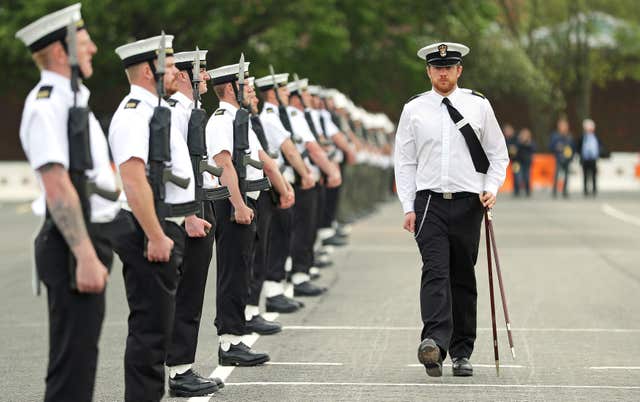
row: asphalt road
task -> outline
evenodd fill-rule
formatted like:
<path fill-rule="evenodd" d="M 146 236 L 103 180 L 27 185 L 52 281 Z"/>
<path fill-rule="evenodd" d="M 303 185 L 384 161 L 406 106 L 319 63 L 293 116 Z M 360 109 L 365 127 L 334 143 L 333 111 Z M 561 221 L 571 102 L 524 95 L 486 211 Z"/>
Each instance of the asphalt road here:
<path fill-rule="evenodd" d="M 203 322 L 195 367 L 200 373 L 226 376 L 227 387 L 210 398 L 191 398 L 196 401 L 326 401 L 507 400 L 583 401 L 602 400 L 640 400 L 640 194 L 605 194 L 596 199 L 551 200 L 542 194 L 525 201 L 502 196 L 493 216 L 512 323 L 517 359 L 511 359 L 501 311 L 498 304 L 501 375 L 497 378 L 493 363 L 486 261 L 483 241 L 477 266 L 479 331 L 474 354 L 475 376 L 470 378 L 453 378 L 447 365 L 443 378 L 428 378 L 416 359 L 420 322 L 418 295 L 420 272 L 419 254 L 411 236 L 401 230 L 401 212 L 397 201 L 383 205 L 378 213 L 354 225 L 350 245 L 335 252 L 335 266 L 324 270 L 320 282 L 330 287 L 329 293 L 318 299 L 306 299 L 307 307 L 298 313 L 278 317 L 286 329 L 279 335 L 248 338 L 256 349 L 270 352 L 273 364 L 257 368 L 217 369 L 217 339 L 213 325 L 215 310 L 215 261 L 207 287 Z M 34 298 L 31 292 L 31 239 L 39 223 L 24 204 L 2 204 L 0 210 L 2 224 L 0 300 L 0 401 L 35 401 L 42 400 L 47 353 L 46 297 Z M 95 401 L 122 401 L 123 392 L 123 357 L 126 333 L 127 308 L 119 261 L 113 268 L 107 295 L 108 303 L 101 341 Z"/>

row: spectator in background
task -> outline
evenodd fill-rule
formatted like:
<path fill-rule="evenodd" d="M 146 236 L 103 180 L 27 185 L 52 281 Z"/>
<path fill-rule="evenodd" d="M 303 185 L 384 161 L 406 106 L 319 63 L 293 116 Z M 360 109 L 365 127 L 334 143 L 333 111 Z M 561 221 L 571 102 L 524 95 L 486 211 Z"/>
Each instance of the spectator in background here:
<path fill-rule="evenodd" d="M 565 117 L 561 117 L 557 123 L 557 130 L 552 133 L 549 148 L 550 151 L 554 153 L 556 162 L 556 168 L 554 178 L 554 182 L 552 194 L 554 198 L 557 196 L 558 180 L 561 172 L 563 176 L 563 197 L 567 198 L 568 194 L 567 190 L 569 165 L 574 155 L 574 143 L 569 129 L 569 125 L 568 121 Z"/>
<path fill-rule="evenodd" d="M 517 152 L 516 159 L 519 166 L 518 179 L 519 184 L 523 187 L 527 198 L 531 195 L 530 173 L 533 155 L 536 147 L 532 137 L 531 131 L 527 128 L 522 128 L 519 133 L 517 139 Z M 515 188 L 515 195 L 518 196 L 519 192 L 519 188 Z"/>
<path fill-rule="evenodd" d="M 515 131 L 512 125 L 506 122 L 503 127 L 503 134 L 504 134 L 511 166 L 511 172 L 513 181 L 514 191 L 514 196 L 518 196 L 520 185 L 518 172 L 520 168 L 518 163 L 516 157 L 518 149 L 517 142 L 517 138 L 515 134 Z"/>
<path fill-rule="evenodd" d="M 583 133 L 578 142 L 577 147 L 580 157 L 580 161 L 583 172 L 583 181 L 584 195 L 585 197 L 591 194 L 595 197 L 597 192 L 597 161 L 601 154 L 602 150 L 602 146 L 600 141 L 595 132 L 596 127 L 594 121 L 588 118 L 583 121 Z M 589 182 L 591 182 L 591 191 L 589 191 Z"/>

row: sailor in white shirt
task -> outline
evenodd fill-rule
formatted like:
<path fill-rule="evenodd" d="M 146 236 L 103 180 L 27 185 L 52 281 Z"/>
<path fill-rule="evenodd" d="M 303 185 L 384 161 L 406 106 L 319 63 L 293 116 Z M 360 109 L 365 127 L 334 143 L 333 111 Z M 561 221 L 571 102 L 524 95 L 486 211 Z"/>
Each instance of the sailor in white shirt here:
<path fill-rule="evenodd" d="M 206 138 L 209 156 L 215 165 L 224 169 L 220 182 L 229 188 L 231 198 L 214 202 L 214 207 L 217 224 L 215 229 L 217 274 L 216 311 L 215 323 L 220 339 L 220 346 L 218 351 L 219 363 L 223 365 L 233 365 L 252 366 L 263 364 L 270 359 L 268 354 L 255 352 L 242 342 L 242 337 L 247 330 L 248 315 L 256 316 L 255 311 L 246 311 L 257 230 L 255 216 L 260 191 L 247 192 L 245 198 L 239 186 L 238 174 L 234 164 L 234 120 L 240 106 L 238 102 L 239 84 L 239 64 L 220 67 L 209 71 L 214 87 L 214 91 L 220 102 L 218 108 L 209 119 L 206 128 Z M 262 148 L 254 131 L 249 126 L 248 135 L 248 149 L 245 153 L 253 160 L 263 162 L 264 173 L 274 180 L 273 186 L 278 193 L 286 194 L 286 185 L 279 173 L 276 162 L 271 159 Z M 263 179 L 263 170 L 247 165 L 246 170 L 246 181 Z M 245 108 L 248 104 L 253 90 L 245 79 L 242 95 Z M 244 73 L 248 72 L 249 62 L 245 62 Z"/>
<path fill-rule="evenodd" d="M 484 209 L 493 207 L 498 189 L 504 180 L 508 159 L 505 141 L 489 101 L 481 93 L 456 87 L 462 68 L 462 57 L 470 51 L 466 46 L 455 43 L 437 43 L 421 48 L 417 55 L 427 62 L 427 72 L 432 84 L 432 90 L 416 96 L 405 105 L 397 128 L 395 150 L 395 173 L 398 193 L 405 215 L 404 228 L 413 233 L 421 253 L 423 262 L 420 297 L 423 326 L 418 356 L 430 376 L 442 376 L 442 360 L 449 352 L 453 362 L 453 374 L 457 376 L 470 376 L 474 372 L 469 360 L 473 349 L 476 331 L 476 304 L 477 294 L 474 270 L 478 252 L 480 230 Z"/>
<path fill-rule="evenodd" d="M 296 194 L 296 203 L 294 207 L 293 229 L 292 236 L 297 240 L 293 242 L 291 251 L 292 263 L 292 275 L 291 280 L 294 286 L 294 296 L 317 296 L 323 293 L 326 289 L 315 285 L 311 283 L 310 269 L 314 262 L 314 245 L 317 231 L 319 183 L 315 187 L 307 190 L 298 185 L 294 186 Z M 311 99 L 307 91 L 308 83 L 307 78 L 289 83 L 288 87 L 290 94 L 288 112 L 292 128 L 295 134 L 303 139 L 297 146 L 302 155 L 307 155 L 313 163 L 310 167 L 318 181 L 320 177 L 320 169 L 326 176 L 326 186 L 330 188 L 339 186 L 342 180 L 339 168 L 329 160 L 327 154 L 316 140 L 305 116 L 305 105 Z"/>
<path fill-rule="evenodd" d="M 117 198 L 115 177 L 110 165 L 107 143 L 102 130 L 93 114 L 88 110 L 88 136 L 89 155 L 75 153 L 71 155 L 68 133 L 69 107 L 88 107 L 89 89 L 79 82 L 75 105 L 71 83 L 80 76 L 90 78 L 93 72 L 91 60 L 97 49 L 84 25 L 78 3 L 44 16 L 18 31 L 15 35 L 30 49 L 33 58 L 40 71 L 40 80 L 26 98 L 20 129 L 20 139 L 30 165 L 34 170 L 44 193 L 39 210 L 43 210 L 46 199 L 47 215 L 35 240 L 36 291 L 39 295 L 40 279 L 47 288 L 49 328 L 49 355 L 44 401 L 91 401 L 93 396 L 100 333 L 105 310 L 105 287 L 113 259 L 112 239 L 116 235 L 109 230 L 118 224 L 114 220 L 120 209 Z M 113 201 L 85 191 L 85 181 L 112 193 Z M 92 168 L 76 168 L 76 159 L 92 161 Z M 75 289 L 71 284 L 70 269 L 75 269 Z M 68 51 L 76 58 L 76 64 L 74 73 Z M 75 46 L 66 40 L 74 40 Z"/>
<path fill-rule="evenodd" d="M 158 104 L 170 113 L 169 105 L 158 95 L 157 88 L 164 87 L 169 95 L 176 91 L 175 82 L 176 69 L 174 63 L 171 35 L 162 35 L 119 46 L 115 51 L 122 60 L 131 88 L 118 107 L 111 121 L 109 137 L 113 157 L 122 179 L 126 197 L 127 218 L 133 228 L 120 236 L 116 245 L 116 251 L 123 263 L 123 272 L 131 314 L 128 319 L 129 331 L 125 353 L 125 401 L 151 400 L 160 401 L 165 392 L 164 365 L 174 317 L 175 295 L 179 279 L 179 267 L 182 263 L 186 234 L 181 224 L 185 216 L 192 215 L 199 209 L 194 199 L 194 177 L 185 138 L 176 127 L 171 127 L 169 144 L 161 144 L 163 156 L 159 157 L 150 146 L 150 138 L 159 141 L 163 137 L 162 132 L 151 132 L 150 123 Z M 164 36 L 166 58 L 161 85 L 157 85 L 158 57 Z M 150 185 L 152 170 L 159 163 L 163 168 L 163 181 L 155 189 Z M 176 176 L 165 182 L 168 175 Z"/>
<path fill-rule="evenodd" d="M 210 378 L 202 376 L 192 369 L 195 358 L 204 297 L 209 268 L 213 253 L 214 233 L 211 229 L 215 222 L 212 201 L 199 199 L 201 206 L 200 216 L 192 215 L 186 217 L 184 224 L 187 235 L 185 243 L 184 257 L 180 268 L 181 274 L 176 294 L 175 318 L 173 324 L 172 338 L 168 348 L 166 362 L 169 372 L 169 388 L 171 396 L 193 397 L 211 394 L 219 389 L 222 382 L 219 378 Z M 201 162 L 205 149 L 193 139 L 189 140 L 189 129 L 192 112 L 196 106 L 201 109 L 199 96 L 207 92 L 207 83 L 210 79 L 206 69 L 206 61 L 207 49 L 174 53 L 175 66 L 178 70 L 175 81 L 177 90 L 167 101 L 171 107 L 171 125 L 182 135 L 190 150 L 191 162 L 194 173 L 194 178 L 201 188 L 207 185 L 214 187 L 213 179 L 208 172 L 201 172 Z M 199 132 L 203 137 L 206 122 L 204 110 L 196 110 L 192 124 L 202 123 Z M 196 61 L 198 74 L 195 78 L 200 80 L 197 87 L 197 97 L 194 101 L 194 65 Z M 202 195 L 206 194 L 200 189 Z M 199 129 L 194 126 L 193 130 Z"/>

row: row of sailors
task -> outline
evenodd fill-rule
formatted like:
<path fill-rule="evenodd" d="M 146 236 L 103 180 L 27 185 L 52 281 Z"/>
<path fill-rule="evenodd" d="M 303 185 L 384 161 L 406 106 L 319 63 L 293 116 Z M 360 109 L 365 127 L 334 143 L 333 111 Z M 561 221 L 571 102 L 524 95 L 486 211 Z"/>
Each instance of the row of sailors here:
<path fill-rule="evenodd" d="M 206 71 L 206 50 L 173 54 L 171 35 L 163 35 L 123 45 L 115 50 L 122 61 L 131 89 L 118 106 L 109 126 L 108 142 L 92 112 L 88 114 L 89 163 L 79 176 L 92 185 L 85 204 L 76 181 L 78 154 L 73 152 L 69 134 L 70 108 L 88 107 L 90 92 L 82 83 L 76 87 L 76 75 L 87 79 L 94 74 L 91 60 L 97 50 L 81 17 L 79 3 L 40 18 L 15 34 L 29 47 L 42 77 L 26 99 L 19 133 L 24 150 L 44 189 L 46 219 L 35 240 L 35 258 L 38 277 L 46 286 L 49 306 L 49 355 L 45 400 L 89 401 L 93 396 L 97 358 L 97 345 L 104 315 L 104 290 L 115 252 L 120 257 L 130 312 L 125 353 L 125 401 L 159 401 L 165 393 L 165 364 L 169 369 L 169 393 L 186 397 L 210 394 L 225 386 L 219 379 L 203 377 L 193 370 L 208 270 L 216 241 L 216 326 L 219 336 L 218 360 L 221 365 L 255 366 L 269 361 L 269 354 L 256 352 L 242 342 L 242 335 L 253 332 L 270 335 L 281 331 L 280 324 L 263 319 L 258 306 L 263 293 L 268 311 L 291 313 L 303 307 L 303 303 L 285 294 L 285 280 L 291 281 L 294 296 L 318 296 L 327 290 L 311 282 L 317 275 L 314 265 L 328 264 L 326 246 L 345 244 L 345 232 L 334 230 L 344 169 L 356 162 L 389 171 L 393 125 L 385 116 L 368 114 L 337 91 L 308 85 L 307 79 L 288 82 L 288 74 L 276 74 L 240 83 L 238 63 Z M 220 103 L 205 125 L 207 163 L 224 169 L 219 177 L 200 172 L 192 162 L 193 149 L 188 146 L 189 122 L 200 95 L 207 92 L 209 81 Z M 245 168 L 248 181 L 268 176 L 272 192 L 241 191 L 238 179 L 238 161 L 234 159 L 234 119 L 240 107 L 252 110 L 248 142 L 250 158 L 262 161 L 262 169 L 250 165 Z M 149 186 L 153 169 L 159 165 L 149 126 L 159 105 L 172 111 L 167 162 L 160 160 L 165 182 L 161 189 Z M 205 191 L 227 186 L 230 196 L 217 200 L 195 200 L 199 174 Z M 108 151 L 110 151 L 124 189 L 118 201 L 103 194 L 118 192 Z M 193 60 L 200 60 L 198 91 L 193 89 Z M 262 94 L 263 106 L 259 113 L 254 84 Z M 163 76 L 158 61 L 161 53 L 166 54 Z M 171 97 L 163 99 L 158 90 L 163 87 Z M 284 268 L 290 257 L 290 273 Z M 250 73 L 246 62 L 244 76 Z"/>

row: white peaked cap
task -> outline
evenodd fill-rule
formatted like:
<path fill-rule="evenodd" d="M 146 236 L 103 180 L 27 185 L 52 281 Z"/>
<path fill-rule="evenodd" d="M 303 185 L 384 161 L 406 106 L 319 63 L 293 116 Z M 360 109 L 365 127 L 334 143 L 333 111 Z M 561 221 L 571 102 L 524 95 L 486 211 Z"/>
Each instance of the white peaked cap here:
<path fill-rule="evenodd" d="M 321 91 L 321 87 L 317 85 L 309 85 L 308 88 L 309 93 L 314 96 L 319 96 Z"/>
<path fill-rule="evenodd" d="M 280 74 L 269 75 L 262 77 L 256 79 L 255 83 L 257 87 L 261 89 L 266 90 L 273 88 L 274 77 L 275 77 L 275 81 L 278 86 L 282 85 L 287 83 L 289 75 L 288 73 L 278 73 Z"/>
<path fill-rule="evenodd" d="M 82 28 L 84 25 L 81 14 L 81 3 L 77 3 L 44 16 L 33 22 L 21 29 L 14 35 L 19 39 L 34 52 L 40 50 L 52 43 L 58 40 L 64 40 L 66 36 L 66 27 L 72 22 L 76 24 L 77 28 Z"/>
<path fill-rule="evenodd" d="M 158 35 L 153 37 L 126 44 L 118 47 L 115 51 L 121 59 L 125 67 L 124 68 L 147 61 L 156 59 L 162 36 Z M 165 35 L 165 42 L 166 56 L 173 56 L 173 51 L 172 44 L 174 36 L 172 35 Z"/>
<path fill-rule="evenodd" d="M 192 51 L 188 51 L 176 53 L 174 55 L 174 60 L 177 68 L 181 70 L 192 68 L 194 60 L 196 56 L 196 50 Z M 201 64 L 206 65 L 206 57 L 209 50 L 198 50 L 198 58 Z"/>
<path fill-rule="evenodd" d="M 306 78 L 295 81 L 289 82 L 287 86 L 290 92 L 294 92 L 302 90 L 306 90 L 308 87 L 308 80 L 309 79 Z"/>
<path fill-rule="evenodd" d="M 461 61 L 463 56 L 467 55 L 470 49 L 463 44 L 450 42 L 440 42 L 428 45 L 420 49 L 417 53 L 418 57 L 430 63 L 437 65 L 450 65 Z"/>
<path fill-rule="evenodd" d="M 207 71 L 209 75 L 213 82 L 213 85 L 223 84 L 224 83 L 236 81 L 238 80 L 239 65 L 237 62 L 236 64 L 228 65 L 216 68 L 212 70 Z M 244 72 L 246 78 L 248 75 L 250 62 L 245 61 L 244 66 Z"/>

